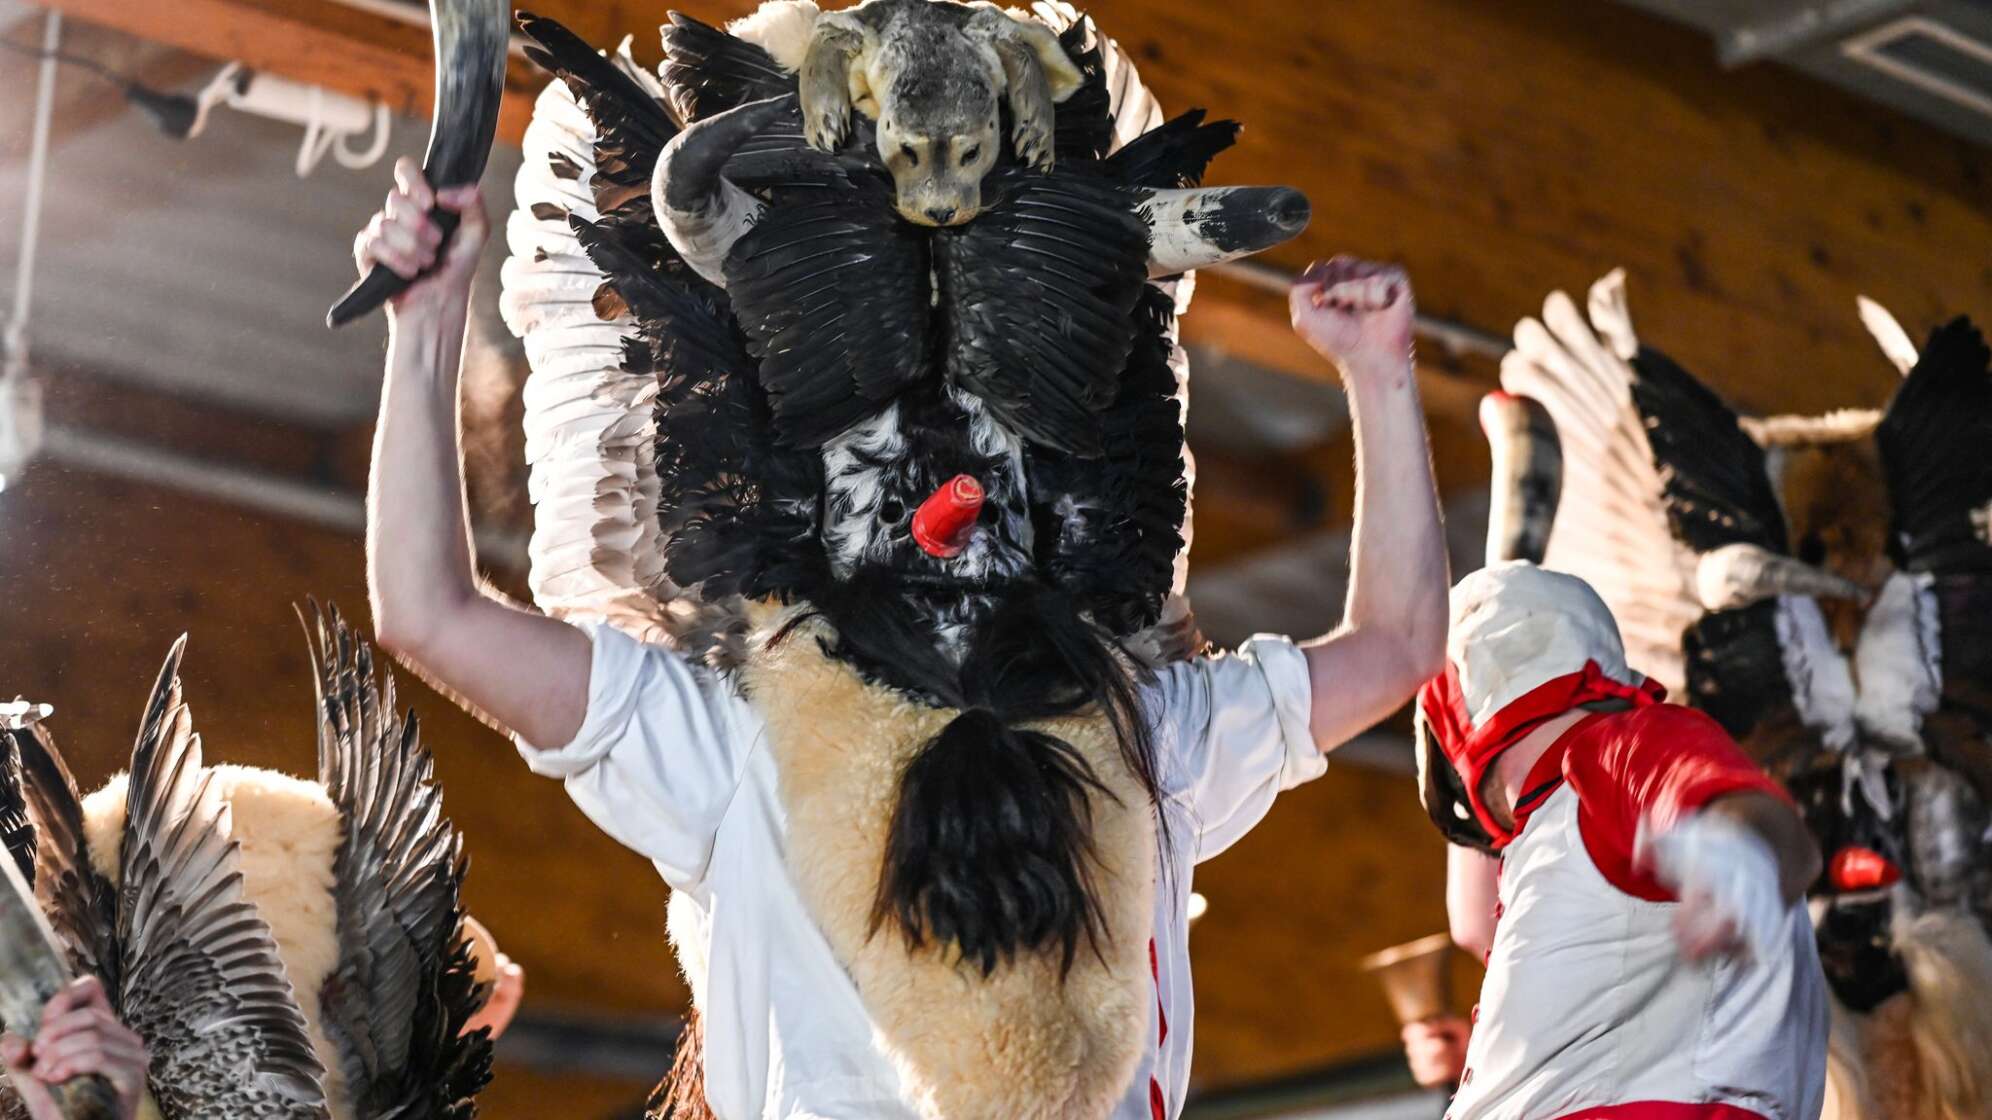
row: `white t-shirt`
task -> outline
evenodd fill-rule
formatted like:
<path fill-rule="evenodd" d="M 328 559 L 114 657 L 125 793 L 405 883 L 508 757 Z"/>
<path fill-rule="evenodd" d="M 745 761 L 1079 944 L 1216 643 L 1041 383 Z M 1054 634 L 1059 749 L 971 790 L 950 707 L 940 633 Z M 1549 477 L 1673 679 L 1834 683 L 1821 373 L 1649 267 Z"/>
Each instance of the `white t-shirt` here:
<path fill-rule="evenodd" d="M 855 987 L 808 915 L 786 871 L 784 812 L 762 721 L 724 676 L 608 627 L 587 627 L 594 649 L 585 723 L 569 745 L 549 751 L 518 743 L 534 772 L 563 779 L 572 799 L 600 828 L 650 860 L 673 890 L 673 929 L 704 1014 L 707 1097 L 720 1120 L 918 1120 L 902 1102 L 889 1061 L 872 1044 L 873 1030 Z M 1278 793 L 1322 774 L 1327 764 L 1308 732 L 1311 691 L 1304 655 L 1285 638 L 1259 637 L 1235 653 L 1174 664 L 1144 690 L 1172 842 L 1159 872 L 1154 932 L 1158 1013 L 1149 1022 L 1150 1044 L 1112 1120 L 1152 1120 L 1157 1096 L 1168 1118 L 1179 1116 L 1188 1086 L 1193 1014 L 1186 908 L 1193 866 L 1232 845 L 1265 815 Z"/>

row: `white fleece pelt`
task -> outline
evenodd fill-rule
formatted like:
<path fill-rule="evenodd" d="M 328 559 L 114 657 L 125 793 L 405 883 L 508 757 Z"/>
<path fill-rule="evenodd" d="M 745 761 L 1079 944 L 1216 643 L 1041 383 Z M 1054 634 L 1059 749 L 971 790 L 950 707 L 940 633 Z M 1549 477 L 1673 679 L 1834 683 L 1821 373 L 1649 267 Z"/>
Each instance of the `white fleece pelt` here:
<path fill-rule="evenodd" d="M 1981 1120 L 1992 1115 L 1992 982 L 1992 943 L 1973 915 L 1945 907 L 1897 922 L 1892 939 L 1909 978 L 1909 990 L 1888 1000 L 1864 1016 L 1848 1012 L 1835 1002 L 1829 1061 L 1829 1094 L 1822 1120 Z"/>
<path fill-rule="evenodd" d="M 766 640 L 790 615 L 785 612 L 758 630 L 743 677 L 744 690 L 764 718 L 787 814 L 788 867 L 801 897 L 854 982 L 877 1030 L 876 1043 L 894 1064 L 911 1105 L 928 1120 L 1102 1120 L 1120 1099 L 1146 1041 L 1155 1003 L 1148 954 L 1157 864 L 1154 816 L 1148 797 L 1124 765 L 1106 720 L 1092 715 L 1029 725 L 1059 737 L 1076 748 L 1114 795 L 1092 799 L 1097 879 L 1106 935 L 1097 954 L 1083 947 L 1062 979 L 1057 953 L 1023 955 L 986 977 L 939 945 L 913 949 L 891 927 L 867 933 L 902 772 L 918 751 L 959 713 L 927 706 L 861 679 L 850 666 L 821 652 L 822 624 L 803 622 L 770 651 Z"/>
<path fill-rule="evenodd" d="M 800 70 L 820 11 L 814 0 L 769 0 L 749 15 L 726 23 L 725 30 L 730 34 L 760 46 L 770 54 L 780 66 L 792 72 Z"/>
<path fill-rule="evenodd" d="M 336 1053 L 320 1026 L 320 991 L 338 961 L 337 923 L 333 894 L 335 856 L 344 831 L 339 815 L 321 784 L 269 770 L 231 765 L 210 766 L 212 789 L 230 809 L 232 835 L 238 844 L 243 893 L 269 927 L 326 1075 L 325 1086 L 333 1117 L 350 1116 Z M 83 800 L 87 839 L 95 868 L 114 884 L 120 880 L 119 858 L 126 813 L 127 774 L 121 773 Z"/>

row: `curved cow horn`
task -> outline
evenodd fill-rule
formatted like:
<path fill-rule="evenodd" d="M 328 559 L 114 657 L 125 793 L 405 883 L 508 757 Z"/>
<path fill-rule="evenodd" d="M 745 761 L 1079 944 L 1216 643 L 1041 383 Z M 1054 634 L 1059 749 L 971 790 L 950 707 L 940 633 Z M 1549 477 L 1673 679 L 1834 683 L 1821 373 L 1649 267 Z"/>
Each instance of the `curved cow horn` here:
<path fill-rule="evenodd" d="M 711 282 L 724 286 L 723 264 L 735 241 L 759 218 L 763 203 L 721 175 L 726 162 L 740 147 L 786 110 L 788 98 L 773 98 L 741 106 L 692 125 L 672 139 L 660 153 L 652 185 L 652 199 L 657 219 L 667 239 L 692 269 Z"/>
<path fill-rule="evenodd" d="M 1227 187 L 1153 190 L 1142 203 L 1140 213 L 1151 229 L 1150 278 L 1166 277 L 1262 251 L 1297 236 L 1307 225 L 1312 211 L 1304 193 L 1286 187 Z"/>
<path fill-rule="evenodd" d="M 1868 598 L 1867 592 L 1855 583 L 1817 567 L 1754 544 L 1741 543 L 1724 546 L 1702 555 L 1696 569 L 1696 593 L 1706 611 L 1735 610 L 1782 595 L 1861 601 Z"/>
<path fill-rule="evenodd" d="M 1562 462 L 1560 441 L 1548 410 L 1535 399 L 1497 390 L 1483 397 L 1478 416 L 1492 453 L 1491 507 L 1486 542 L 1486 559 L 1489 565 L 1515 559 L 1542 564 L 1560 497 Z"/>

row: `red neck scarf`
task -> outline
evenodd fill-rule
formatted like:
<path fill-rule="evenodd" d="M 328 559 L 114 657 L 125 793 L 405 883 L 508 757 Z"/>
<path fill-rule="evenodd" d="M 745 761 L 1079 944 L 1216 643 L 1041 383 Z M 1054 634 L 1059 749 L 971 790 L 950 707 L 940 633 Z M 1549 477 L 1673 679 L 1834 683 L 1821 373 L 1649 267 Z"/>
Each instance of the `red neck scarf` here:
<path fill-rule="evenodd" d="M 1617 699 L 1639 707 L 1661 702 L 1666 690 L 1652 680 L 1636 687 L 1605 676 L 1596 661 L 1588 661 L 1582 670 L 1546 681 L 1493 714 L 1481 728 L 1472 726 L 1455 667 L 1449 663 L 1445 673 L 1422 686 L 1417 701 L 1435 742 L 1464 780 L 1469 806 L 1498 849 L 1513 839 L 1513 832 L 1497 823 L 1480 796 L 1481 783 L 1494 761 L 1544 723 L 1584 705 Z"/>

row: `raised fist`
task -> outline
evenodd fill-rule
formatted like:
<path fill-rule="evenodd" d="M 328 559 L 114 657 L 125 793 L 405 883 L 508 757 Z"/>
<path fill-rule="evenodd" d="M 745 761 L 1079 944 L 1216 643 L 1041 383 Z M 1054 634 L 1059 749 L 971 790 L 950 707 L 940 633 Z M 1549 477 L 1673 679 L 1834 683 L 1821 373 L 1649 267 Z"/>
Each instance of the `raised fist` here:
<path fill-rule="evenodd" d="M 1330 261 L 1311 265 L 1294 284 L 1289 295 L 1293 328 L 1320 353 L 1341 366 L 1346 376 L 1368 376 L 1386 371 L 1401 372 L 1410 368 L 1414 306 L 1410 282 L 1401 267 L 1339 256 Z"/>

